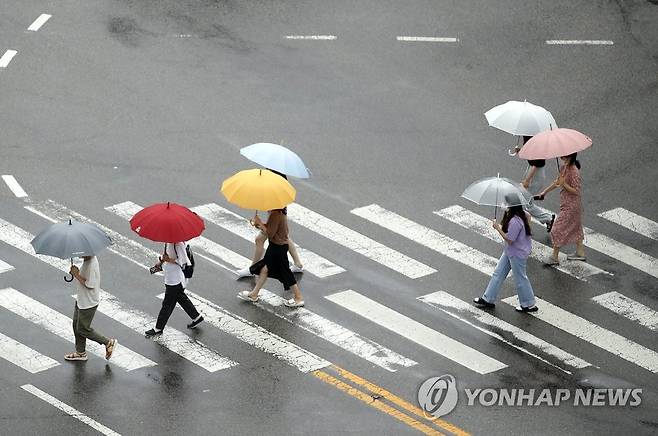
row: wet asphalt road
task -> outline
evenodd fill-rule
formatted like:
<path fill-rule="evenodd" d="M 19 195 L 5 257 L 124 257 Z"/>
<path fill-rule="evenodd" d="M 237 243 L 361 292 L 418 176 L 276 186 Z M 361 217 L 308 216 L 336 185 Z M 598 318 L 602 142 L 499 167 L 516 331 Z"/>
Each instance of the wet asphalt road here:
<path fill-rule="evenodd" d="M 517 314 L 509 305 L 498 304 L 495 315 L 594 364 L 568 374 L 415 299 L 442 290 L 468 302 L 486 286 L 488 276 L 350 213 L 351 209 L 375 203 L 495 257 L 500 246 L 431 212 L 456 204 L 486 216 L 491 211 L 459 200 L 462 189 L 476 179 L 498 173 L 520 179 L 524 165 L 505 154 L 512 138 L 487 126 L 482 113 L 498 103 L 526 99 L 549 109 L 561 127 L 575 128 L 594 138 L 594 148 L 583 153 L 584 225 L 655 258 L 658 254 L 657 242 L 596 216 L 619 206 L 656 221 L 658 63 L 658 6 L 648 1 L 461 2 L 451 1 L 311 1 L 5 1 L 0 16 L 0 52 L 14 48 L 19 53 L 0 73 L 2 146 L 0 172 L 15 175 L 30 197 L 18 200 L 4 185 L 0 189 L 0 217 L 34 234 L 48 222 L 23 207 L 29 202 L 52 199 L 134 240 L 126 221 L 103 208 L 129 200 L 142 205 L 169 200 L 192 206 L 215 202 L 247 217 L 218 194 L 221 181 L 238 170 L 252 167 L 237 150 L 256 141 L 283 143 L 297 151 L 314 174 L 308 181 L 294 180 L 300 204 L 438 270 L 413 280 L 300 226 L 290 224 L 297 242 L 345 268 L 346 272 L 324 279 L 305 272 L 300 282 L 309 309 L 418 363 L 391 373 L 266 312 L 236 299 L 236 292 L 250 287 L 250 280 L 236 281 L 232 273 L 200 258 L 194 283 L 195 293 L 414 404 L 418 387 L 427 377 L 453 374 L 460 388 L 509 387 L 535 388 L 638 387 L 645 393 L 640 407 L 469 407 L 462 402 L 445 420 L 472 434 L 652 434 L 658 427 L 658 382 L 654 373 L 543 322 Z M 93 325 L 158 365 L 127 372 L 96 357 L 83 364 L 62 364 L 36 375 L 0 358 L 0 434 L 91 434 L 95 431 L 19 388 L 29 383 L 121 434 L 415 434 L 415 428 L 372 405 L 385 399 L 360 400 L 344 391 L 252 347 L 206 323 L 189 335 L 240 365 L 211 374 L 105 315 L 98 314 Z M 592 297 L 614 290 L 657 310 L 657 278 L 614 258 L 589 249 L 588 262 L 614 275 L 592 275 L 586 283 L 532 261 L 527 269 L 538 296 L 657 352 L 656 332 L 591 303 Z M 480 375 L 323 298 L 349 288 L 508 365 L 505 369 Z M 0 258 L 16 268 L 0 275 L 0 288 L 14 288 L 69 317 L 72 311 L 71 291 L 55 269 L 5 243 L 0 243 Z M 134 308 L 156 316 L 163 283 L 110 251 L 102 256 L 103 287 Z M 72 345 L 0 306 L 0 332 L 58 361 Z M 252 247 L 247 241 L 210 224 L 204 236 L 250 258 Z M 547 39 L 601 39 L 615 41 L 612 46 L 549 46 Z M 407 43 L 396 41 L 398 35 L 456 37 L 457 43 Z M 168 325 L 185 332 L 186 315 L 177 308 Z M 37 33 L 25 29 L 43 12 L 53 16 Z M 337 35 L 337 40 L 288 40 L 285 35 Z M 549 244 L 544 230 L 536 226 L 534 240 Z M 557 210 L 557 194 L 545 201 L 546 208 Z M 281 295 L 280 283 L 269 280 L 267 288 Z M 509 283 L 502 296 L 515 295 Z M 138 241 L 155 251 L 158 244 Z"/>

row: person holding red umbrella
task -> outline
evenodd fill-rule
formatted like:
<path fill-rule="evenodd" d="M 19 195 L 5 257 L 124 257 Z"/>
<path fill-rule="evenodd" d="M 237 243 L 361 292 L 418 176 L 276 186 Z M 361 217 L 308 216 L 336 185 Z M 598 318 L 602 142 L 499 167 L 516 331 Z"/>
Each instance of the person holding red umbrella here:
<path fill-rule="evenodd" d="M 141 236 L 151 240 L 165 243 L 163 253 L 156 265 L 151 270 L 151 274 L 160 271 L 164 271 L 165 296 L 154 328 L 145 331 L 147 338 L 162 334 L 167 322 L 177 303 L 181 306 L 193 321 L 186 326 L 192 330 L 205 319 L 198 311 L 184 291 L 189 277 L 185 272 L 193 265 L 187 253 L 187 241 L 200 235 L 205 228 L 203 220 L 186 207 L 173 203 L 151 205 L 137 213 L 130 221 L 131 229 Z"/>

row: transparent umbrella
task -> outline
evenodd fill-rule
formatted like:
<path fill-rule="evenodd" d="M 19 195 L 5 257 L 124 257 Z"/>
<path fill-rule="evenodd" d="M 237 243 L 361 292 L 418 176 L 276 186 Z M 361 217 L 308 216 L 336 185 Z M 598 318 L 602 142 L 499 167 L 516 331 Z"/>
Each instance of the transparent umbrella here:
<path fill-rule="evenodd" d="M 532 195 L 518 182 L 507 178 L 501 177 L 499 173 L 496 177 L 489 177 L 481 179 L 473 183 L 464 190 L 461 196 L 479 205 L 495 206 L 494 218 L 496 218 L 498 207 L 504 208 L 519 205 L 527 205 L 532 199 Z"/>

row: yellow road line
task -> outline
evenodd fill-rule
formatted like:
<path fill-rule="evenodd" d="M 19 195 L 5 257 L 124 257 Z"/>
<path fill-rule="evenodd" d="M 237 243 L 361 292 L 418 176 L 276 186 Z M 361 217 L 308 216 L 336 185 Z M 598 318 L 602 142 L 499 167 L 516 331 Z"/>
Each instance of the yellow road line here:
<path fill-rule="evenodd" d="M 346 370 L 333 364 L 330 368 L 334 370 L 344 378 L 364 387 L 373 393 L 386 399 L 404 409 L 422 418 L 429 420 L 436 425 L 458 436 L 471 436 L 469 433 L 450 423 L 441 419 L 428 416 L 419 408 L 409 403 L 403 399 L 380 387 Z"/>
<path fill-rule="evenodd" d="M 440 436 L 446 436 L 438 431 L 414 419 L 394 408 L 380 401 L 374 399 L 369 395 L 320 370 L 315 370 L 312 375 L 325 382 L 375 408 L 395 418 L 413 428 L 427 435 Z"/>

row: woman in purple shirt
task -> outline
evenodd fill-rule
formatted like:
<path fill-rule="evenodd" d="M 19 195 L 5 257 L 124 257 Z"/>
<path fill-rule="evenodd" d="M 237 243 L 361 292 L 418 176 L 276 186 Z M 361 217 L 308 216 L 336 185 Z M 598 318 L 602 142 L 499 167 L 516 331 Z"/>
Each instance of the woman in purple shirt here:
<path fill-rule="evenodd" d="M 527 259 L 531 251 L 531 231 L 527 216 L 521 205 L 508 207 L 500 225 L 493 220 L 493 226 L 505 241 L 504 251 L 500 258 L 490 281 L 482 297 L 474 298 L 475 305 L 481 307 L 494 307 L 502 284 L 508 275 L 511 269 L 514 277 L 520 306 L 515 309 L 520 312 L 535 312 L 539 309 L 535 304 L 534 292 L 526 274 L 526 267 Z M 507 204 L 513 204 L 513 198 L 506 197 Z"/>

